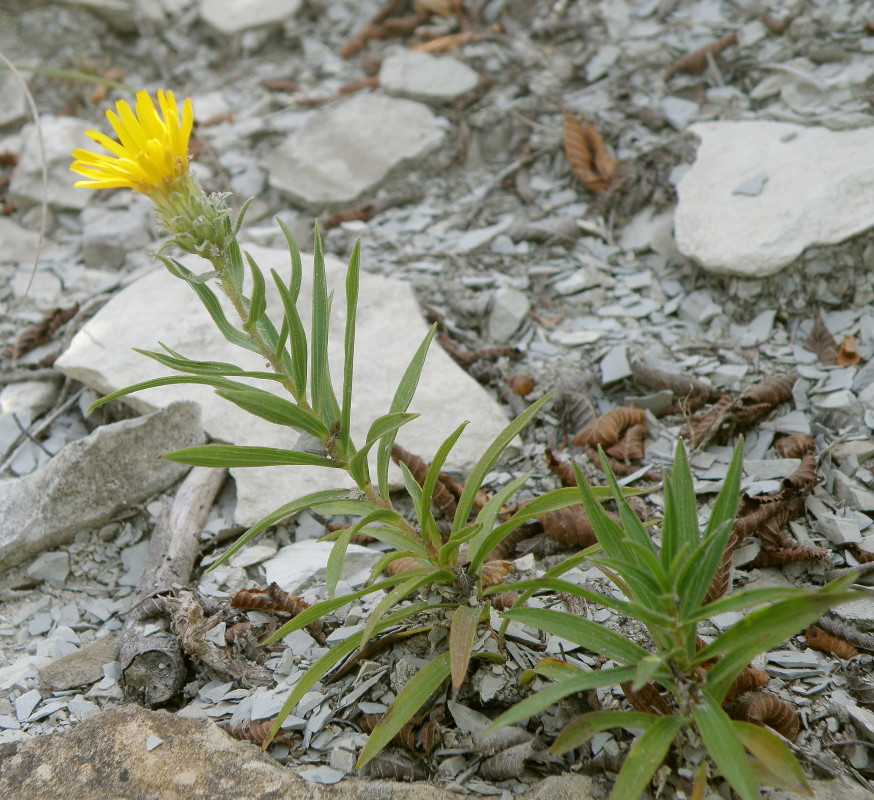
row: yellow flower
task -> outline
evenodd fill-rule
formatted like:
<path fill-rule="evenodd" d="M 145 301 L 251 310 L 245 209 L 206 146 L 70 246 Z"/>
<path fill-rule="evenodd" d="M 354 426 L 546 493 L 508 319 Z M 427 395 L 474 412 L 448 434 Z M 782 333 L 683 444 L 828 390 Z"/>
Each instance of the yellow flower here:
<path fill-rule="evenodd" d="M 152 197 L 165 195 L 176 181 L 188 172 L 188 144 L 193 122 L 193 113 L 191 99 L 186 99 L 180 112 L 172 92 L 159 90 L 157 96 L 160 113 L 146 90 L 138 92 L 134 109 L 125 101 L 117 101 L 116 106 L 117 114 L 107 110 L 107 116 L 118 138 L 118 143 L 104 134 L 93 130 L 87 132 L 88 136 L 112 155 L 96 153 L 81 149 L 74 150 L 72 154 L 75 160 L 70 169 L 89 179 L 75 182 L 74 186 L 98 189 L 127 187 Z"/>

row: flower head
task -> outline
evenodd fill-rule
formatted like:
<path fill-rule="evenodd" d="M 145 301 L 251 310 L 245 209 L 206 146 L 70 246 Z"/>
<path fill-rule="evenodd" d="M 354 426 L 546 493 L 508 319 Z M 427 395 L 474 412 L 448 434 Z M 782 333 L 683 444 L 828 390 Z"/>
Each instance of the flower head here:
<path fill-rule="evenodd" d="M 193 112 L 190 98 L 185 101 L 180 112 L 172 92 L 157 91 L 158 108 L 144 89 L 137 94 L 134 110 L 124 100 L 116 102 L 116 113 L 107 110 L 107 116 L 119 140 L 115 141 L 104 134 L 93 130 L 87 132 L 88 136 L 110 154 L 96 153 L 81 149 L 74 150 L 72 154 L 75 160 L 69 169 L 89 179 L 75 182 L 75 186 L 99 189 L 127 187 L 152 197 L 166 195 L 177 180 L 188 173 L 188 144 L 193 122 Z"/>

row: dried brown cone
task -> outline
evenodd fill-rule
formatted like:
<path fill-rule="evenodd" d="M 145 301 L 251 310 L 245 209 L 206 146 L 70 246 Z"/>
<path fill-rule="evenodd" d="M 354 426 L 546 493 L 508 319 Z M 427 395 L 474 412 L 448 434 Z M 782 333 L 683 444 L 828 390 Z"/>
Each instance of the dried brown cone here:
<path fill-rule="evenodd" d="M 861 565 L 874 561 L 874 553 L 864 550 L 855 544 L 851 544 L 847 548 Z"/>
<path fill-rule="evenodd" d="M 874 635 L 864 632 L 832 615 L 826 615 L 817 620 L 816 625 L 827 632 L 846 640 L 858 648 L 869 652 L 874 653 Z"/>
<path fill-rule="evenodd" d="M 519 598 L 519 594 L 515 592 L 511 592 L 507 591 L 491 596 L 488 598 L 494 608 L 500 611 L 507 610 L 511 608 Z"/>
<path fill-rule="evenodd" d="M 589 190 L 599 194 L 605 191 L 613 180 L 618 162 L 611 157 L 598 130 L 589 123 L 583 123 L 571 114 L 563 113 L 564 142 L 565 152 L 571 167 L 573 175 Z"/>
<path fill-rule="evenodd" d="M 806 455 L 815 453 L 816 449 L 816 443 L 809 434 L 799 433 L 782 436 L 775 440 L 773 446 L 775 451 L 783 458 L 800 458 Z"/>
<path fill-rule="evenodd" d="M 598 543 L 594 529 L 585 512 L 581 506 L 572 506 L 542 514 L 538 519 L 544 533 L 550 538 L 566 546 L 583 549 Z M 614 519 L 619 520 L 615 515 L 611 515 Z"/>
<path fill-rule="evenodd" d="M 273 720 L 268 719 L 259 721 L 244 721 L 233 725 L 229 722 L 219 722 L 218 726 L 235 739 L 253 742 L 260 745 L 268 739 Z M 272 742 L 276 744 L 289 744 L 291 740 L 291 734 L 287 732 L 279 732 Z"/>
<path fill-rule="evenodd" d="M 713 602 L 726 594 L 729 588 L 731 575 L 732 559 L 734 551 L 743 539 L 734 530 L 729 537 L 725 550 L 704 599 L 705 605 Z"/>
<path fill-rule="evenodd" d="M 797 714 L 791 705 L 777 697 L 766 693 L 759 693 L 749 699 L 738 702 L 730 711 L 732 718 L 771 728 L 792 742 L 796 739 L 799 731 L 799 722 Z"/>
<path fill-rule="evenodd" d="M 606 449 L 606 453 L 611 460 L 626 464 L 632 461 L 642 460 L 645 456 L 645 448 L 644 443 L 649 434 L 649 428 L 644 424 L 635 424 L 628 428 L 619 442 Z"/>
<path fill-rule="evenodd" d="M 846 640 L 830 634 L 815 624 L 807 628 L 805 632 L 805 642 L 808 647 L 823 652 L 835 655 L 844 659 L 850 659 L 860 654 L 859 650 Z"/>
<path fill-rule="evenodd" d="M 579 446 L 589 446 L 594 448 L 598 446 L 609 447 L 619 442 L 624 432 L 629 428 L 636 425 L 644 425 L 646 420 L 646 413 L 641 409 L 630 407 L 618 407 L 608 411 L 587 425 L 573 437 L 572 444 Z"/>

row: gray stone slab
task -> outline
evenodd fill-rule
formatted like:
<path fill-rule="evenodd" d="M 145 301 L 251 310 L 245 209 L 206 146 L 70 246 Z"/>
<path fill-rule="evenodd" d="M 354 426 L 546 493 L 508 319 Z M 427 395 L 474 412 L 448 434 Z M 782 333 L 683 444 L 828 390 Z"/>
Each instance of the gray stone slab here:
<path fill-rule="evenodd" d="M 333 107 L 313 112 L 300 127 L 267 156 L 263 164 L 269 175 L 271 185 L 286 195 L 296 204 L 313 211 L 349 206 L 373 191 L 394 171 L 422 159 L 444 143 L 445 132 L 439 121 L 425 105 L 409 100 L 388 97 L 376 94 L 360 93 Z"/>
<path fill-rule="evenodd" d="M 158 458 L 170 450 L 203 443 L 203 434 L 199 424 L 199 410 L 194 403 L 178 403 L 155 414 L 99 427 L 89 435 L 68 445 L 39 471 L 21 478 L 0 481 L 0 570 L 71 540 L 79 530 L 104 524 L 116 513 L 175 483 L 189 468 Z"/>
<path fill-rule="evenodd" d="M 426 102 L 447 102 L 476 88 L 479 80 L 478 74 L 464 63 L 450 56 L 437 57 L 422 51 L 415 51 L 404 48 L 391 54 L 384 59 L 379 72 L 380 87 L 386 92 L 390 94 Z"/>

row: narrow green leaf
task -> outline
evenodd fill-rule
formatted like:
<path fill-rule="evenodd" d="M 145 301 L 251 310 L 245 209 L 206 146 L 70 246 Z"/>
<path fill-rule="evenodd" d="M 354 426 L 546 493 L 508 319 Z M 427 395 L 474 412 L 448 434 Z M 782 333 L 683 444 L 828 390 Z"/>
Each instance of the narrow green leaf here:
<path fill-rule="evenodd" d="M 326 584 L 329 597 L 333 597 L 340 576 L 348 545 L 352 537 L 360 532 L 362 528 L 374 522 L 393 520 L 397 518 L 397 512 L 386 509 L 377 509 L 356 522 L 347 529 L 341 532 L 334 545 L 329 556 L 326 567 Z"/>
<path fill-rule="evenodd" d="M 522 721 L 534 716 L 568 696 L 604 686 L 615 685 L 631 680 L 634 674 L 634 667 L 618 667 L 588 672 L 556 683 L 529 696 L 501 714 L 483 729 L 483 734 L 488 734 L 501 727 Z"/>
<path fill-rule="evenodd" d="M 232 238 L 236 239 L 239 232 L 242 226 L 245 216 L 255 198 L 254 196 L 246 199 L 242 205 L 235 221 L 234 222 L 232 230 Z"/>
<path fill-rule="evenodd" d="M 456 532 L 453 532 L 445 543 L 441 545 L 438 551 L 438 562 L 441 567 L 455 567 L 457 564 L 457 557 L 460 550 L 461 546 L 477 535 L 481 528 L 478 522 Z"/>
<path fill-rule="evenodd" d="M 844 591 L 855 579 L 855 574 L 850 574 L 815 591 L 811 591 L 800 597 L 777 602 L 770 606 L 750 612 L 704 648 L 696 653 L 695 663 L 701 663 L 719 655 L 723 657 L 707 672 L 707 689 L 720 703 L 734 679 L 745 666 L 759 653 L 765 652 L 815 621 L 826 611 L 836 606 L 859 598 L 860 593 Z"/>
<path fill-rule="evenodd" d="M 431 507 L 434 490 L 444 463 L 449 453 L 469 422 L 465 421 L 459 425 L 441 445 L 430 464 L 423 482 L 420 502 L 416 506 L 417 515 L 424 539 L 439 547 L 441 542 Z"/>
<path fill-rule="evenodd" d="M 302 282 L 302 264 L 299 249 L 297 243 L 288 227 L 278 216 L 274 218 L 282 231 L 287 243 L 291 262 L 291 277 L 288 288 L 290 293 L 292 304 L 296 305 Z"/>
<path fill-rule="evenodd" d="M 750 763 L 730 719 L 720 706 L 719 701 L 705 690 L 701 692 L 702 702 L 692 707 L 693 715 L 697 728 L 710 755 L 724 777 L 742 800 L 761 800 L 751 768 Z"/>
<path fill-rule="evenodd" d="M 281 377 L 272 372 L 249 371 L 231 363 L 192 360 L 169 348 L 166 344 L 159 342 L 160 346 L 170 355 L 162 353 L 133 348 L 133 350 L 177 371 L 196 374 L 220 376 L 249 377 L 271 380 L 280 381 Z"/>
<path fill-rule="evenodd" d="M 346 464 L 328 458 L 305 452 L 253 446 L 207 445 L 182 449 L 164 454 L 162 458 L 175 462 L 197 466 L 233 468 L 290 465 L 301 465 L 337 468 L 344 468 Z"/>
<path fill-rule="evenodd" d="M 372 512 L 378 507 L 374 504 L 361 499 L 348 499 L 348 494 L 347 497 L 342 499 L 334 499 L 316 503 L 311 506 L 311 510 L 324 516 L 338 516 L 343 515 L 360 517 Z"/>
<path fill-rule="evenodd" d="M 230 558 L 265 529 L 302 510 L 316 506 L 318 503 L 342 499 L 348 496 L 348 490 L 325 490 L 307 495 L 280 507 L 263 518 L 242 534 L 224 554 L 208 568 L 208 572 L 215 569 Z"/>
<path fill-rule="evenodd" d="M 476 516 L 476 523 L 481 526 L 479 533 L 474 537 L 469 547 L 468 556 L 471 562 L 468 568 L 469 574 L 477 574 L 473 569 L 473 562 L 481 564 L 488 555 L 488 551 L 481 552 L 482 558 L 478 558 L 489 533 L 493 528 L 499 511 L 517 491 L 521 489 L 533 474 L 533 469 L 513 480 L 493 495 Z"/>
<path fill-rule="evenodd" d="M 698 545 L 700 536 L 697 519 L 697 503 L 691 474 L 685 449 L 682 440 L 677 439 L 672 470 L 669 480 L 662 481 L 665 501 L 661 551 L 662 564 L 666 570 L 684 546 L 690 550 Z"/>
<path fill-rule="evenodd" d="M 539 675 L 557 681 L 578 677 L 579 675 L 593 671 L 588 668 L 584 670 L 565 661 L 562 661 L 555 658 L 547 657 L 542 659 L 531 669 L 523 671 L 519 681 L 520 685 L 526 685 L 534 676 Z"/>
<path fill-rule="evenodd" d="M 355 600 L 370 594 L 388 589 L 407 579 L 409 573 L 396 575 L 352 593 L 320 602 L 311 606 L 284 624 L 263 641 L 263 645 L 271 644 L 282 639 L 289 634 L 321 618 L 335 610 Z M 375 626 L 375 630 L 382 628 L 388 619 L 392 619 L 393 615 L 383 617 L 382 621 Z M 427 607 L 427 603 L 417 603 L 403 609 Z M 356 641 L 360 640 L 360 633 L 355 634 Z"/>
<path fill-rule="evenodd" d="M 418 384 L 429 348 L 437 329 L 436 323 L 429 330 L 408 365 L 398 385 L 388 413 L 406 412 L 411 402 Z M 388 471 L 390 463 L 391 450 L 395 440 L 394 436 L 388 435 L 380 443 L 377 453 L 377 483 L 379 494 L 385 501 L 389 499 Z"/>
<path fill-rule="evenodd" d="M 691 623 L 711 618 L 723 613 L 773 602 L 779 600 L 791 599 L 805 595 L 807 590 L 793 587 L 781 587 L 766 587 L 759 589 L 744 590 L 719 599 L 702 607 L 696 612 L 683 618 Z"/>
<path fill-rule="evenodd" d="M 280 332 L 273 353 L 275 359 L 283 358 L 284 355 L 287 355 L 286 346 L 288 341 L 290 326 L 287 317 L 283 314 Z M 289 373 L 293 372 L 293 366 L 289 360 Z M 295 385 L 295 392 L 297 388 Z"/>
<path fill-rule="evenodd" d="M 245 384 L 219 377 L 199 376 L 169 376 L 162 378 L 157 378 L 123 388 L 101 398 L 90 405 L 88 410 L 89 414 L 93 409 L 101 406 L 110 401 L 135 392 L 166 385 L 183 384 L 207 385 L 217 389 L 236 390 L 244 390 L 250 388 Z"/>
<path fill-rule="evenodd" d="M 656 560 L 657 550 L 648 532 L 637 515 L 629 506 L 617 482 L 603 449 L 599 445 L 599 453 L 602 469 L 604 471 L 621 519 L 625 534 L 630 544 L 638 546 L 640 555 L 647 554 L 653 558 L 649 563 L 662 574 L 661 564 Z M 660 579 L 660 583 L 664 583 L 664 579 Z"/>
<path fill-rule="evenodd" d="M 289 427 L 299 431 L 308 433 L 324 442 L 331 435 L 326 426 L 315 416 L 289 401 L 262 390 L 249 387 L 244 390 L 216 390 L 218 395 L 251 413 L 273 423 Z"/>
<path fill-rule="evenodd" d="M 303 398 L 306 392 L 308 352 L 306 334 L 291 293 L 275 270 L 271 270 L 271 274 L 280 296 L 284 311 L 284 323 L 288 325 L 291 362 L 291 372 L 297 396 Z"/>
<path fill-rule="evenodd" d="M 535 402 L 507 426 L 503 430 L 493 441 L 471 471 L 466 482 L 459 501 L 453 523 L 453 528 L 460 528 L 465 526 L 477 493 L 480 489 L 485 477 L 512 441 L 527 425 L 550 398 L 552 394 L 547 394 Z"/>
<path fill-rule="evenodd" d="M 814 794 L 812 788 L 794 755 L 790 752 L 777 735 L 766 728 L 751 723 L 733 720 L 732 725 L 740 742 L 755 758 L 751 765 L 755 779 L 758 784 L 788 791 L 812 797 Z"/>
<path fill-rule="evenodd" d="M 545 609 L 516 608 L 504 612 L 504 617 L 529 625 L 566 639 L 613 660 L 625 664 L 634 664 L 648 655 L 647 651 L 627 638 L 592 621 L 573 614 Z"/>
<path fill-rule="evenodd" d="M 330 304 L 327 288 L 325 265 L 320 232 L 317 224 L 314 234 L 312 320 L 312 331 L 310 339 L 311 357 L 311 390 L 312 406 L 328 425 L 340 420 L 340 410 L 332 384 L 328 359 L 328 351 Z"/>
<path fill-rule="evenodd" d="M 233 326 L 228 320 L 215 293 L 205 284 L 192 283 L 193 273 L 176 260 L 159 255 L 157 257 L 167 265 L 172 263 L 182 276 L 190 285 L 225 338 L 231 343 L 257 353 L 258 349 L 250 337 Z"/>
<path fill-rule="evenodd" d="M 413 558 L 423 567 L 430 567 L 430 561 L 421 553 L 415 552 L 408 550 L 392 550 L 382 555 L 372 568 L 367 582 L 373 582 L 380 574 L 384 572 L 389 565 L 400 558 Z"/>
<path fill-rule="evenodd" d="M 384 748 L 425 703 L 450 674 L 450 654 L 446 652 L 438 656 L 414 675 L 398 694 L 381 721 L 370 734 L 367 742 L 363 747 L 356 765 L 359 770 L 370 760 Z"/>
<path fill-rule="evenodd" d="M 263 274 L 257 264 L 247 251 L 245 255 L 249 265 L 253 283 L 252 295 L 249 301 L 248 316 L 243 328 L 249 331 L 254 330 L 258 322 L 266 311 L 266 299 L 265 282 Z"/>
<path fill-rule="evenodd" d="M 639 797 L 646 789 L 656 771 L 662 763 L 675 737 L 686 722 L 683 718 L 676 716 L 664 716 L 657 719 L 635 742 L 629 752 L 618 775 L 610 796 L 611 800 L 628 800 Z"/>
<path fill-rule="evenodd" d="M 265 747 L 279 731 L 284 721 L 308 691 L 336 664 L 343 658 L 353 652 L 360 644 L 361 632 L 352 635 L 330 649 L 307 669 L 295 685 L 282 707 L 271 727 L 268 740 L 264 743 Z M 420 603 L 406 607 L 383 619 L 377 630 L 381 631 L 427 608 L 428 604 Z M 286 635 L 277 631 L 269 640 L 273 641 Z M 338 599 L 349 601 L 353 596 Z"/>
<path fill-rule="evenodd" d="M 638 662 L 636 666 L 635 676 L 632 682 L 632 690 L 637 692 L 656 678 L 658 673 L 665 670 L 665 663 L 666 659 L 664 655 L 649 654 Z"/>
<path fill-rule="evenodd" d="M 634 561 L 633 556 L 624 532 L 621 527 L 610 517 L 605 512 L 594 496 L 586 478 L 576 464 L 572 464 L 583 506 L 594 529 L 599 542 L 603 547 L 608 556 L 626 561 Z"/>
<path fill-rule="evenodd" d="M 365 444 L 352 457 L 349 462 L 349 473 L 360 487 L 369 483 L 369 471 L 368 458 L 370 451 L 383 437 L 392 436 L 398 428 L 417 418 L 419 414 L 403 413 L 389 413 L 375 420 L 371 425 L 367 435 Z"/>
<path fill-rule="evenodd" d="M 408 495 L 411 499 L 415 508 L 421 507 L 421 488 L 409 468 L 403 462 L 399 462 L 398 466 L 401 472 L 403 481 Z"/>
<path fill-rule="evenodd" d="M 605 730 L 620 728 L 635 730 L 647 730 L 657 721 L 662 718 L 659 715 L 641 712 L 619 711 L 600 711 L 581 715 L 563 728 L 550 748 L 550 752 L 555 755 L 562 755 L 580 746 L 589 740 L 595 734 Z"/>
<path fill-rule="evenodd" d="M 431 583 L 437 584 L 451 582 L 455 575 L 447 570 L 440 570 L 433 567 L 425 567 L 420 570 L 410 570 L 401 574 L 407 579 L 387 593 L 372 611 L 362 631 L 361 646 L 363 647 L 369 639 L 379 621 L 389 610 L 414 592 Z"/>
<path fill-rule="evenodd" d="M 449 650 L 451 670 L 451 676 L 452 698 L 454 703 L 466 675 L 476 636 L 477 629 L 483 609 L 479 607 L 467 606 L 458 606 L 453 614 L 449 636 Z"/>
<path fill-rule="evenodd" d="M 244 281 L 244 267 L 242 255 L 240 247 L 236 239 L 230 238 L 226 251 L 227 255 L 227 274 L 229 279 L 236 290 L 236 294 L 242 294 Z M 230 233 L 230 225 L 228 224 L 228 233 Z"/>
<path fill-rule="evenodd" d="M 483 595 L 487 596 L 503 592 L 513 592 L 530 589 L 537 591 L 550 590 L 556 593 L 563 593 L 583 598 L 589 601 L 612 609 L 625 616 L 633 617 L 632 606 L 626 601 L 616 598 L 611 595 L 591 590 L 570 582 L 553 578 L 541 577 L 508 584 L 504 583 L 484 589 Z M 661 617 L 657 617 L 661 621 L 666 621 Z"/>
<path fill-rule="evenodd" d="M 346 278 L 346 314 L 344 344 L 344 366 L 341 415 L 341 437 L 347 448 L 351 443 L 350 436 L 354 356 L 356 319 L 359 288 L 360 250 L 360 241 L 356 241 L 350 260 Z"/>
<path fill-rule="evenodd" d="M 731 522 L 725 522 L 722 528 L 718 529 L 710 536 L 705 538 L 699 546 L 691 552 L 677 579 L 677 593 L 680 599 L 681 614 L 691 614 L 700 607 L 713 580 L 714 575 L 720 564 L 731 536 L 732 526 Z"/>

